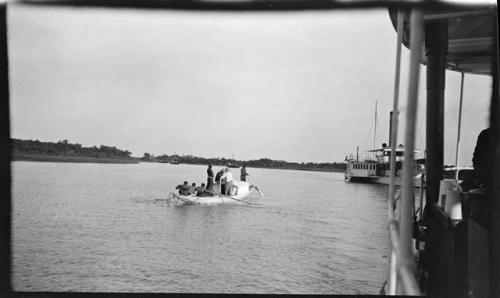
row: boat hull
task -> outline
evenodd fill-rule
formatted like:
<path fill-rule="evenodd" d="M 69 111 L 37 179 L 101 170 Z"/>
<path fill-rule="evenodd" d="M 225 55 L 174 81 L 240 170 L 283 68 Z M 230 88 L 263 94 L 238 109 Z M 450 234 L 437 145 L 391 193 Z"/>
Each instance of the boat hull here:
<path fill-rule="evenodd" d="M 244 204 L 248 202 L 243 199 L 239 199 L 235 197 L 219 195 L 215 196 L 208 197 L 186 196 L 179 195 L 173 194 L 173 196 L 177 199 L 179 203 L 186 205 L 200 205 L 223 204 Z"/>
<path fill-rule="evenodd" d="M 380 184 L 389 185 L 390 183 L 390 177 L 384 176 L 356 176 L 350 175 L 346 173 L 345 176 L 345 181 L 350 182 L 361 183 L 376 184 Z M 418 187 L 419 188 L 422 186 L 422 182 L 420 176 L 415 177 L 413 180 L 414 187 Z M 401 186 L 402 182 L 401 176 L 400 178 L 399 176 L 395 178 L 395 185 L 397 186 Z M 424 181 L 424 185 L 425 187 L 425 183 Z"/>

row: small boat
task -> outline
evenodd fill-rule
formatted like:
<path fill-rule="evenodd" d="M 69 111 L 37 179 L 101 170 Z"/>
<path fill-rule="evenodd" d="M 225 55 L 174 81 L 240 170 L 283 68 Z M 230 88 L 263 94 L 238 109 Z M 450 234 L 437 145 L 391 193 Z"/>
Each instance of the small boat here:
<path fill-rule="evenodd" d="M 179 163 L 179 162 L 175 160 L 171 160 L 170 163 L 171 164 L 178 165 Z"/>
<path fill-rule="evenodd" d="M 232 168 L 239 168 L 239 165 L 231 163 L 232 162 L 228 162 L 227 167 Z"/>
<path fill-rule="evenodd" d="M 263 196 L 262 192 L 254 185 L 247 182 L 241 181 L 233 181 L 233 186 L 231 189 L 230 195 L 224 195 L 218 194 L 213 196 L 179 195 L 171 192 L 167 201 L 185 205 L 211 204 L 230 203 L 234 203 L 253 204 L 251 201 L 245 200 L 248 195 L 254 190 L 258 191 L 261 196 Z"/>
<path fill-rule="evenodd" d="M 239 167 L 238 163 L 234 162 L 235 163 L 231 163 L 230 160 L 227 164 L 227 167 L 232 168 L 239 168 Z M 235 161 L 234 157 L 234 153 L 231 158 L 232 161 Z"/>

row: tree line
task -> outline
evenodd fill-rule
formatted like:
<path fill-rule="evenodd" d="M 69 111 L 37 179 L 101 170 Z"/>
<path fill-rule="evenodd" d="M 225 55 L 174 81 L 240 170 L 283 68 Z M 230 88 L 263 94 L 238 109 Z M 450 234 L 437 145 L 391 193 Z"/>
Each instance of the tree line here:
<path fill-rule="evenodd" d="M 221 158 L 206 158 L 189 155 L 167 155 L 165 154 L 157 156 L 149 153 L 144 153 L 143 157 L 140 158 L 141 161 L 150 162 L 175 162 L 187 164 L 211 164 L 217 166 L 226 166 L 229 164 L 240 167 L 245 163 L 248 167 L 265 168 L 290 169 L 309 170 L 334 171 L 344 171 L 346 168 L 346 163 L 340 163 L 335 162 L 331 163 L 320 163 L 306 162 L 308 163 L 289 162 L 282 160 L 274 160 L 267 158 L 260 158 L 262 159 L 244 161 L 240 160 Z"/>
<path fill-rule="evenodd" d="M 84 147 L 80 144 L 77 143 L 73 144 L 66 139 L 55 142 L 44 142 L 37 140 L 31 140 L 11 139 L 11 146 L 13 153 L 42 155 L 57 156 L 76 156 L 87 157 L 112 158 L 131 159 L 131 152 L 127 150 L 122 150 L 112 146 L 99 145 L 101 146 Z"/>
<path fill-rule="evenodd" d="M 343 171 L 347 168 L 345 163 L 318 163 L 306 162 L 308 163 L 289 162 L 282 160 L 274 160 L 267 158 L 246 161 L 222 158 L 206 158 L 190 155 L 169 155 L 165 154 L 157 156 L 146 152 L 141 158 L 137 158 L 131 157 L 131 151 L 119 149 L 114 146 L 109 146 L 101 145 L 99 146 L 85 147 L 78 143 L 71 143 L 66 139 L 55 142 L 45 142 L 37 140 L 31 140 L 11 139 L 11 147 L 14 154 L 21 154 L 53 156 L 81 157 L 100 158 L 123 159 L 129 159 L 138 160 L 146 162 L 159 162 L 161 163 L 172 162 L 188 164 L 211 164 L 215 166 L 227 166 L 230 164 L 237 167 L 241 167 L 245 163 L 248 167 L 265 168 L 288 169 L 330 171 Z"/>

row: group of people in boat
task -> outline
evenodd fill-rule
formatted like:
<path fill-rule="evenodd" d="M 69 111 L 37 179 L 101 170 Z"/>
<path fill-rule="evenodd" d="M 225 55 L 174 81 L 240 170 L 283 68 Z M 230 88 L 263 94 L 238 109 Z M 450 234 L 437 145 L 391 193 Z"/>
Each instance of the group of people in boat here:
<path fill-rule="evenodd" d="M 184 183 L 177 186 L 178 191 L 179 195 L 194 195 L 202 197 L 209 196 L 213 196 L 219 194 L 226 195 L 230 195 L 233 187 L 233 183 L 234 179 L 232 174 L 229 168 L 227 167 L 220 169 L 214 176 L 214 172 L 210 163 L 207 170 L 207 184 L 203 183 L 197 187 L 195 182 L 190 185 L 186 180 Z M 242 166 L 241 171 L 240 180 L 245 181 L 249 175 L 246 170 L 246 165 Z"/>

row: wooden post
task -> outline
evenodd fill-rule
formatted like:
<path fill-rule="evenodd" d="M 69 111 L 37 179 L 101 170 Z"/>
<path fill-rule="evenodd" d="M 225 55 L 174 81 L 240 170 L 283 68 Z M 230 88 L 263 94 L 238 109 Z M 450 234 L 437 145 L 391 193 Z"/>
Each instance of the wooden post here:
<path fill-rule="evenodd" d="M 0 3 L 0 188 L 1 224 L 3 228 L 0 231 L 0 242 L 2 243 L 0 253 L 0 263 L 4 264 L 1 271 L 0 292 L 6 292 L 11 290 L 10 278 L 11 260 L 11 252 L 9 243 L 11 243 L 11 178 L 10 163 L 11 157 L 10 134 L 9 99 L 9 90 L 7 40 L 7 3 Z"/>
<path fill-rule="evenodd" d="M 442 177 L 443 167 L 444 125 L 444 99 L 445 77 L 445 68 L 448 37 L 448 27 L 447 23 L 442 21 L 426 24 L 425 29 L 426 36 L 425 41 L 427 60 L 427 91 L 426 132 L 426 158 L 425 162 L 426 180 L 426 204 L 424 210 L 424 219 L 428 224 L 428 232 L 429 238 L 425 245 L 425 250 L 424 257 L 422 262 L 429 272 L 428 283 L 428 294 L 432 296 L 440 291 L 440 285 L 445 278 L 442 273 L 443 268 L 440 268 L 442 260 L 439 251 L 439 228 L 440 224 L 436 221 L 432 213 L 433 205 L 438 200 L 440 183 Z"/>
<path fill-rule="evenodd" d="M 492 95 L 490 109 L 490 128 L 493 130 L 491 135 L 494 139 L 492 143 L 494 147 L 491 151 L 492 163 L 493 164 L 491 176 L 492 182 L 492 190 L 489 199 L 491 203 L 489 207 L 491 227 L 489 243 L 490 258 L 490 297 L 500 297 L 500 183 L 498 183 L 500 176 L 500 110 L 499 77 L 499 63 L 498 16 L 495 9 L 492 14 L 493 41 L 492 56 Z"/>
<path fill-rule="evenodd" d="M 425 40 L 427 60 L 427 97 L 426 130 L 426 159 L 425 163 L 426 173 L 426 209 L 424 216 L 428 214 L 433 203 L 437 202 L 439 192 L 440 182 L 442 178 L 443 170 L 444 124 L 444 99 L 445 77 L 445 68 L 448 37 L 448 25 L 445 21 L 426 24 L 425 29 L 426 36 Z"/>

